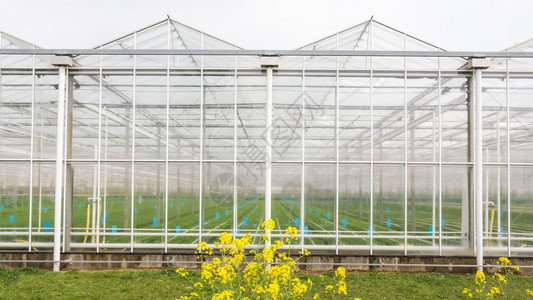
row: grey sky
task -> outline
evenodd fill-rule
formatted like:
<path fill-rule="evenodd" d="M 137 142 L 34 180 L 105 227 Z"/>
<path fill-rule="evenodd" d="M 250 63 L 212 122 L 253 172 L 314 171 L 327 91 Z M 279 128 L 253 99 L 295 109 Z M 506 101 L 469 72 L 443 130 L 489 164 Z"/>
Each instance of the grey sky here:
<path fill-rule="evenodd" d="M 477 0 L 473 1 L 443 0 L 438 1 L 424 0 L 377 0 L 367 1 L 345 0 L 331 1 L 305 0 L 199 0 L 195 1 L 167 0 L 17 0 L 0 0 L 0 30 L 46 48 L 91 48 L 164 19 L 168 14 L 175 20 L 247 49 L 293 49 L 367 20 L 373 15 L 376 20 L 448 50 L 497 51 L 533 37 L 533 0 Z"/>

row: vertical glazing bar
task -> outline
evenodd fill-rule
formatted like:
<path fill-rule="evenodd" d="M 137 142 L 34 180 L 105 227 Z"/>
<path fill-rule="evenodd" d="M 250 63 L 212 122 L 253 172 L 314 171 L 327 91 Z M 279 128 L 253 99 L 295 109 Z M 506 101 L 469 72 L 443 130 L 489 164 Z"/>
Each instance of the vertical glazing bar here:
<path fill-rule="evenodd" d="M 507 116 L 506 120 L 507 150 L 507 256 L 510 257 L 511 255 L 511 210 L 512 212 L 511 203 L 511 146 L 510 123 L 510 86 L 509 79 L 510 81 L 509 70 L 509 57 L 506 60 L 506 112 Z"/>
<path fill-rule="evenodd" d="M 403 88 L 404 108 L 404 255 L 407 255 L 407 245 L 408 223 L 408 166 L 407 162 L 408 158 L 408 140 L 407 136 L 408 132 L 407 119 L 407 70 L 406 57 L 403 58 L 404 70 L 404 84 Z M 406 34 L 403 34 L 404 50 L 406 49 Z M 412 210 L 412 219 L 415 216 Z M 414 200 L 414 195 L 411 195 L 412 199 Z M 414 184 L 414 182 L 410 182 L 410 184 Z M 411 149 L 412 152 L 415 149 Z"/>
<path fill-rule="evenodd" d="M 489 231 L 489 193 L 488 195 L 489 190 L 488 186 L 489 182 L 489 169 L 485 170 L 485 191 L 484 195 L 485 197 L 484 203 L 485 211 L 484 209 L 485 227 L 485 233 L 486 235 Z M 485 162 L 489 164 L 489 149 L 485 147 Z"/>
<path fill-rule="evenodd" d="M 165 205 L 164 228 L 164 253 L 168 253 L 168 219 L 169 185 L 169 135 L 170 127 L 169 123 L 170 119 L 170 59 L 170 55 L 167 56 L 166 81 L 166 119 L 165 152 Z M 171 27 L 170 18 L 167 21 L 167 49 L 171 49 Z M 177 149 L 178 152 L 182 149 Z M 179 206 L 179 203 L 175 204 Z"/>
<path fill-rule="evenodd" d="M 300 235 L 302 254 L 305 246 L 304 238 L 305 232 L 305 103 L 306 99 L 305 88 L 305 57 L 302 56 L 302 113 L 302 120 L 301 127 L 302 131 L 301 142 L 301 157 L 302 161 L 301 170 L 301 187 L 300 220 Z"/>
<path fill-rule="evenodd" d="M 482 78 L 480 69 L 473 69 L 475 94 L 474 100 L 475 102 L 475 185 L 476 221 L 476 262 L 479 272 L 483 270 L 483 212 L 483 171 L 482 134 Z"/>
<path fill-rule="evenodd" d="M 501 168 L 499 164 L 497 167 L 497 176 L 496 189 L 497 191 L 496 196 L 497 226 L 497 232 L 498 246 L 502 246 L 501 245 L 499 238 L 501 234 L 501 177 Z M 501 163 L 501 147 L 500 142 L 501 144 L 500 131 L 500 113 L 498 110 L 497 117 L 497 138 L 496 147 L 497 145 L 496 154 L 496 161 L 498 164 Z"/>
<path fill-rule="evenodd" d="M 107 171 L 108 167 L 107 162 L 104 166 L 103 193 L 103 215 L 107 217 Z M 105 133 L 104 137 L 105 141 L 104 148 L 104 158 L 106 161 L 108 157 L 107 152 L 108 154 L 108 120 L 107 109 L 108 108 L 104 107 L 105 123 Z M 104 233 L 102 242 L 105 243 L 106 233 L 107 218 L 105 217 L 104 216 L 103 227 L 103 231 Z"/>
<path fill-rule="evenodd" d="M 134 248 L 134 210 L 135 188 L 135 148 L 136 126 L 136 54 L 133 57 L 133 79 L 132 111 L 133 109 L 132 118 L 132 131 L 131 156 L 131 191 L 130 214 L 130 240 L 131 244 L 130 251 L 133 252 Z M 136 49 L 136 33 L 134 33 L 134 49 Z"/>
<path fill-rule="evenodd" d="M 34 157 L 34 134 L 35 110 L 35 59 L 36 59 L 34 54 L 32 57 L 32 79 L 31 102 L 31 122 L 30 145 L 30 154 L 29 191 L 29 214 L 28 237 L 28 251 L 31 251 L 32 239 L 32 223 L 33 211 L 33 179 Z M 1 41 L 1 35 L 0 38 Z"/>
<path fill-rule="evenodd" d="M 441 94 L 442 86 L 441 67 L 440 58 L 436 58 L 438 59 L 438 134 L 438 195 L 438 212 L 439 244 L 439 255 L 442 256 L 442 92 Z M 435 229 L 435 225 L 433 228 Z"/>
<path fill-rule="evenodd" d="M 336 75 L 335 98 L 335 143 L 334 141 L 335 149 L 335 160 L 336 164 L 335 179 L 335 216 L 334 218 L 335 224 L 334 228 L 335 232 L 335 254 L 338 255 L 339 245 L 339 230 L 338 226 L 339 206 L 339 103 L 340 99 L 339 90 L 339 58 L 340 57 L 336 56 Z M 339 47 L 338 34 L 336 36 L 336 49 L 338 50 Z"/>
<path fill-rule="evenodd" d="M 100 242 L 100 238 L 101 208 L 101 163 L 102 141 L 102 102 L 103 82 L 102 59 L 100 59 L 99 78 L 99 91 L 98 114 L 98 135 L 97 158 L 97 197 L 96 195 L 97 202 L 96 235 L 96 251 L 99 252 Z M 104 218 L 105 220 L 105 213 Z"/>
<path fill-rule="evenodd" d="M 271 67 L 267 67 L 267 88 L 266 111 L 266 143 L 265 172 L 265 220 L 271 219 L 271 184 L 272 166 L 271 162 L 272 158 L 272 110 L 273 68 Z M 270 246 L 270 230 L 268 233 L 268 240 L 266 240 L 266 247 Z"/>
<path fill-rule="evenodd" d="M 63 151 L 63 192 L 62 217 L 66 217 L 66 199 L 69 198 L 67 194 L 67 160 L 68 132 L 66 128 L 70 126 L 68 122 L 69 109 L 69 70 L 70 69 L 66 68 L 65 85 L 65 106 L 64 121 L 65 127 L 63 145 L 64 146 Z M 62 249 L 65 253 L 66 245 L 66 238 L 65 240 L 67 223 L 63 221 L 62 235 L 63 233 L 62 242 Z"/>
<path fill-rule="evenodd" d="M 436 221 L 436 184 L 437 186 L 436 180 L 437 180 L 436 176 L 437 170 L 433 164 L 432 171 L 432 225 L 431 229 L 432 243 L 433 248 L 435 245 L 435 229 Z M 437 133 L 436 128 L 436 115 L 433 110 L 432 117 L 433 121 L 432 128 L 433 133 L 432 136 L 432 162 L 435 163 L 436 159 L 436 137 Z M 440 95 L 440 88 L 438 92 Z"/>
<path fill-rule="evenodd" d="M 235 67 L 234 65 L 234 137 L 233 170 L 233 227 L 232 225 L 233 231 L 233 237 L 235 238 L 237 233 L 238 219 L 238 181 L 237 158 L 237 120 L 238 116 L 237 111 L 237 79 L 238 81 L 237 72 L 237 61 L 238 57 L 235 55 L 234 60 Z"/>
<path fill-rule="evenodd" d="M 200 138 L 199 177 L 199 222 L 198 241 L 202 242 L 203 213 L 203 165 L 204 143 L 204 131 L 205 127 L 204 120 L 204 78 L 203 59 L 203 54 L 200 58 Z M 204 40 L 204 36 L 202 32 L 201 37 L 201 48 L 203 49 Z"/>
<path fill-rule="evenodd" d="M 373 238 L 374 234 L 373 217 L 373 211 L 374 189 L 374 134 L 373 105 L 373 57 L 371 56 L 369 60 L 370 66 L 370 123 L 370 220 L 369 224 L 370 238 L 370 247 L 369 251 L 371 256 L 373 253 Z M 370 51 L 372 48 L 372 22 L 371 22 L 368 29 L 369 31 L 369 39 Z"/>
<path fill-rule="evenodd" d="M 53 271 L 59 271 L 60 269 L 61 231 L 62 201 L 62 179 L 63 167 L 62 160 L 63 162 L 64 135 L 66 91 L 66 66 L 59 66 L 58 98 L 57 109 L 57 130 L 56 139 L 57 145 L 56 149 L 55 188 L 54 224 L 54 238 L 53 261 Z"/>
<path fill-rule="evenodd" d="M 96 164 L 93 168 L 92 194 L 90 199 L 92 208 L 91 209 L 91 243 L 95 243 L 96 227 L 96 213 L 97 215 L 96 210 L 98 205 L 97 200 L 97 181 L 98 176 L 97 174 L 98 170 L 98 166 Z M 93 163 L 98 160 L 98 145 L 93 145 Z"/>

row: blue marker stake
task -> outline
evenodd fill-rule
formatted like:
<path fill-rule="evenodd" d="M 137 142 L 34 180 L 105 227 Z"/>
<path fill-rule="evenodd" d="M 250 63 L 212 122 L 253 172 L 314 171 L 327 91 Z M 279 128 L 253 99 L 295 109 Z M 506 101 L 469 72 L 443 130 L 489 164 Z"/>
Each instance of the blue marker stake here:
<path fill-rule="evenodd" d="M 238 226 L 237 229 L 237 234 L 240 234 L 240 226 Z"/>
<path fill-rule="evenodd" d="M 306 226 L 304 228 L 304 234 L 307 235 L 309 234 L 309 228 L 310 227 Z"/>
<path fill-rule="evenodd" d="M 176 226 L 176 227 L 175 230 L 176 228 L 176 233 L 181 233 L 181 226 Z"/>
<path fill-rule="evenodd" d="M 247 226 L 248 224 L 248 219 L 246 216 L 243 221 L 243 225 Z"/>
<path fill-rule="evenodd" d="M 0 210 L 3 210 L 4 209 L 4 205 L 0 205 Z"/>
<path fill-rule="evenodd" d="M 412 215 L 412 211 L 410 209 L 408 212 L 408 215 Z"/>
<path fill-rule="evenodd" d="M 429 233 L 429 236 L 433 236 L 433 227 L 431 226 L 429 226 L 429 231 L 428 229 Z"/>
<path fill-rule="evenodd" d="M 226 216 L 230 215 L 229 214 L 229 210 L 226 210 L 225 213 Z"/>
<path fill-rule="evenodd" d="M 134 208 L 134 212 L 135 214 L 138 213 L 138 208 Z"/>
<path fill-rule="evenodd" d="M 311 212 L 312 212 L 312 208 L 309 208 L 308 211 Z"/>
<path fill-rule="evenodd" d="M 318 209 L 316 212 L 317 217 L 318 216 L 319 216 L 320 213 Z"/>
<path fill-rule="evenodd" d="M 330 220 L 331 218 L 331 217 L 330 213 L 327 213 L 327 219 Z"/>
<path fill-rule="evenodd" d="M 390 212 L 390 207 L 387 207 L 386 210 L 388 212 Z"/>
<path fill-rule="evenodd" d="M 158 221 L 157 218 L 153 218 L 152 222 L 153 224 L 153 226 L 157 226 Z"/>
<path fill-rule="evenodd" d="M 112 225 L 112 233 L 117 233 L 117 225 Z"/>
<path fill-rule="evenodd" d="M 373 234 L 374 228 L 374 226 L 370 227 L 369 225 L 368 230 L 368 235 L 372 234 L 370 233 L 372 232 Z"/>
<path fill-rule="evenodd" d="M 104 216 L 101 216 L 101 224 L 103 227 L 104 223 Z"/>
<path fill-rule="evenodd" d="M 171 208 L 173 208 L 173 204 L 171 202 L 170 207 Z"/>
<path fill-rule="evenodd" d="M 44 231 L 46 232 L 50 232 L 50 222 L 48 221 L 47 220 L 44 224 Z"/>
<path fill-rule="evenodd" d="M 105 212 L 105 217 L 108 218 L 108 211 Z"/>
<path fill-rule="evenodd" d="M 43 210 L 44 213 L 47 213 L 48 210 L 47 207 L 44 207 Z"/>
<path fill-rule="evenodd" d="M 157 205 L 154 206 L 154 211 L 157 211 Z"/>
<path fill-rule="evenodd" d="M 218 211 L 216 214 L 216 219 L 218 220 L 220 217 L 220 215 Z"/>
<path fill-rule="evenodd" d="M 295 226 L 299 226 L 300 224 L 300 219 L 299 218 L 295 218 Z"/>
<path fill-rule="evenodd" d="M 504 229 L 502 225 L 500 228 L 500 236 L 503 237 Z"/>
<path fill-rule="evenodd" d="M 181 205 L 183 208 L 185 204 L 182 202 Z"/>
<path fill-rule="evenodd" d="M 444 220 L 441 220 L 441 227 L 445 227 L 445 225 Z"/>
<path fill-rule="evenodd" d="M 347 225 L 347 219 L 345 218 L 343 218 L 343 226 L 346 227 Z"/>
<path fill-rule="evenodd" d="M 392 227 L 392 224 L 391 219 L 387 219 L 387 227 L 390 227 L 388 228 Z"/>
<path fill-rule="evenodd" d="M 14 224 L 15 219 L 14 215 L 10 215 L 9 218 L 9 222 L 10 224 Z"/>
<path fill-rule="evenodd" d="M 504 212 L 502 210 L 500 213 L 501 217 L 504 217 Z"/>

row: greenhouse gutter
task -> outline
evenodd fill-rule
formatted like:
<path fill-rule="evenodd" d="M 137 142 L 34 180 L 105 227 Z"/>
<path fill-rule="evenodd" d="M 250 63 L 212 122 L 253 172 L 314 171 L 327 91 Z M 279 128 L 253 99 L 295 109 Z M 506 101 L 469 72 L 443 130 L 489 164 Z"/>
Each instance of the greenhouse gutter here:
<path fill-rule="evenodd" d="M 226 50 L 213 50 L 161 49 L 157 50 L 149 49 L 0 49 L 0 55 L 52 55 L 67 56 L 90 55 L 201 55 L 224 56 L 364 56 L 387 57 L 462 57 L 466 58 L 471 57 L 502 58 L 533 58 L 533 52 L 488 52 L 466 51 L 362 51 L 340 50 L 240 50 L 236 49 Z"/>

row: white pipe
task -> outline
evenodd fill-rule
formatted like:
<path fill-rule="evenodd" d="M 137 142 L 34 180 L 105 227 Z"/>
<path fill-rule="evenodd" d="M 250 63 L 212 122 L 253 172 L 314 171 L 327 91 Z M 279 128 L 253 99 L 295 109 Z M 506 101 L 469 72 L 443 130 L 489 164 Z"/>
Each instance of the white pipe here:
<path fill-rule="evenodd" d="M 95 242 L 95 238 L 94 234 L 96 233 L 96 210 L 98 205 L 97 192 L 97 176 L 98 169 L 97 171 L 98 166 L 96 164 L 93 169 L 93 185 L 92 198 L 90 204 L 92 206 L 91 219 L 91 231 L 93 235 L 91 239 L 93 243 Z M 98 161 L 98 146 L 94 144 L 93 150 L 94 148 L 94 159 Z"/>
<path fill-rule="evenodd" d="M 500 229 L 501 227 L 501 173 L 501 169 L 498 165 L 497 170 L 496 191 L 497 205 L 497 210 L 496 208 L 497 214 L 497 236 L 499 237 L 501 233 Z M 500 134 L 500 115 L 498 111 L 497 118 L 497 149 L 496 162 L 500 164 L 501 157 Z"/>
<path fill-rule="evenodd" d="M 267 67 L 267 91 L 266 114 L 266 146 L 265 169 L 265 220 L 271 219 L 271 177 L 272 167 L 271 163 L 272 159 L 272 117 L 273 77 L 273 71 L 272 67 Z M 267 241 L 265 245 L 270 246 L 270 241 Z"/>
<path fill-rule="evenodd" d="M 53 271 L 60 271 L 60 255 L 61 237 L 60 233 L 61 228 L 62 196 L 62 175 L 63 167 L 62 163 L 63 159 L 63 148 L 64 126 L 65 107 L 66 95 L 65 91 L 66 87 L 66 66 L 60 66 L 59 69 L 58 96 L 58 101 L 57 106 L 58 110 L 57 115 L 57 130 L 56 141 L 57 145 L 56 150 L 56 164 L 55 193 L 54 230 Z"/>
<path fill-rule="evenodd" d="M 482 78 L 480 69 L 476 69 L 473 71 L 474 79 L 474 87 L 475 91 L 474 95 L 475 107 L 475 180 L 476 226 L 476 261 L 479 271 L 483 271 L 483 216 L 482 218 L 483 210 L 483 170 L 482 132 Z"/>
<path fill-rule="evenodd" d="M 31 128 L 30 151 L 30 156 L 29 195 L 29 218 L 28 241 L 28 251 L 31 251 L 32 237 L 32 232 L 33 210 L 33 184 L 34 156 L 34 150 L 35 122 L 35 61 L 35 55 L 33 55 L 32 62 L 32 77 L 31 110 Z"/>

